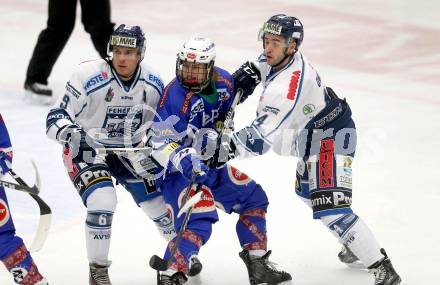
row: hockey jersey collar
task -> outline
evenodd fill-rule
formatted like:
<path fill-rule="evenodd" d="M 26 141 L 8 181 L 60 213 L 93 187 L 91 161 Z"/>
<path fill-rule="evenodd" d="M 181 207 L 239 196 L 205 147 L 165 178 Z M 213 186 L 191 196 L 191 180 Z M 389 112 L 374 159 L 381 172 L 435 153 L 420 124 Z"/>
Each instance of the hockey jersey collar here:
<path fill-rule="evenodd" d="M 136 70 L 136 74 L 134 75 L 135 79 L 129 87 L 128 85 L 128 87 L 124 85 L 119 77 L 113 67 L 111 69 L 112 74 L 115 79 L 117 83 L 121 88 L 123 90 L 127 93 L 131 91 L 137 83 L 139 80 L 141 73 L 141 65 L 139 64 Z"/>
<path fill-rule="evenodd" d="M 295 57 L 296 52 L 290 59 L 288 63 L 281 69 L 274 73 L 272 73 L 272 67 L 269 67 L 269 71 L 267 76 L 266 77 L 266 84 L 267 84 L 273 80 L 276 76 L 288 68 L 294 63 L 296 55 Z"/>

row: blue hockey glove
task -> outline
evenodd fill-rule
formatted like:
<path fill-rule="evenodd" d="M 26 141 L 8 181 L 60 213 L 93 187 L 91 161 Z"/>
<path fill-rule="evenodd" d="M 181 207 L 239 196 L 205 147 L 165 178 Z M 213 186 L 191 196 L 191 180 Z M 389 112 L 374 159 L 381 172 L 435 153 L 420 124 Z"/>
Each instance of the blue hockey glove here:
<path fill-rule="evenodd" d="M 240 99 L 240 103 L 244 102 L 248 96 L 252 94 L 257 85 L 261 82 L 261 74 L 258 68 L 253 62 L 247 61 L 239 68 L 232 74 L 234 82 L 236 94 L 240 88 L 243 92 Z"/>
<path fill-rule="evenodd" d="M 10 156 L 2 150 L 0 150 L 0 175 L 2 175 L 6 174 L 9 170 L 11 166 L 11 162 L 12 160 L 11 156 Z"/>
<path fill-rule="evenodd" d="M 194 183 L 203 183 L 207 178 L 207 173 L 209 169 L 206 165 L 202 160 L 201 156 L 197 154 L 194 148 L 180 146 L 176 149 L 174 154 L 171 159 L 172 165 L 178 169 L 188 180 L 192 180 L 193 176 L 196 175 Z"/>
<path fill-rule="evenodd" d="M 57 137 L 58 141 L 65 144 L 65 146 L 70 148 L 73 152 L 73 157 L 78 158 L 87 162 L 92 162 L 97 153 L 93 147 L 94 141 L 79 125 L 75 124 L 71 124 L 66 126 L 59 130 Z M 99 146 L 96 143 L 95 146 Z"/>

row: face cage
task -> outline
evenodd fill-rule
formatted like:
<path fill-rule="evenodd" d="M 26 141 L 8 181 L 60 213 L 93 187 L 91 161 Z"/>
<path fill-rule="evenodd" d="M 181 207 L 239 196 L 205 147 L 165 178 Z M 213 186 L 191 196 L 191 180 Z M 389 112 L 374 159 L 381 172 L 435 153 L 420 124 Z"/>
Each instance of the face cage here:
<path fill-rule="evenodd" d="M 213 72 L 214 61 L 211 61 L 209 64 L 207 63 L 188 62 L 187 60 L 183 60 L 178 57 L 176 63 L 176 76 L 179 82 L 184 88 L 197 93 L 201 91 L 207 87 L 210 83 L 212 78 Z M 183 68 L 185 64 L 196 64 L 203 65 L 203 67 L 192 67 L 187 77 L 194 79 L 190 81 L 184 78 L 184 72 Z M 206 75 L 205 78 L 200 80 L 200 82 L 196 79 L 205 72 L 206 69 Z"/>

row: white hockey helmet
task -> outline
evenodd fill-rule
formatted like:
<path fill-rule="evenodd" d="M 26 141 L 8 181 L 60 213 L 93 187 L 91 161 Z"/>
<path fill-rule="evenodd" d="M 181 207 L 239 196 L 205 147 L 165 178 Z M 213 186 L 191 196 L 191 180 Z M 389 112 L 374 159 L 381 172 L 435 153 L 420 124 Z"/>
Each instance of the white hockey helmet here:
<path fill-rule="evenodd" d="M 199 92 L 205 88 L 210 84 L 213 74 L 213 70 L 216 54 L 214 42 L 211 39 L 202 37 L 196 37 L 194 36 L 187 40 L 184 44 L 177 55 L 176 68 L 176 76 L 180 83 L 183 87 L 195 92 Z"/>

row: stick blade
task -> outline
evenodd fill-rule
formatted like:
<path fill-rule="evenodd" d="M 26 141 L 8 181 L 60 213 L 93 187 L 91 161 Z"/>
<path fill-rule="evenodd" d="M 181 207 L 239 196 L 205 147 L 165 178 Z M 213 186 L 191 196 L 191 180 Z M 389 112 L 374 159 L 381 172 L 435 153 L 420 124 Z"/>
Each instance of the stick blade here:
<path fill-rule="evenodd" d="M 51 214 L 44 214 L 46 215 L 41 215 L 40 218 L 37 232 L 35 235 L 34 239 L 30 248 L 30 252 L 36 252 L 40 250 L 43 246 L 48 236 L 51 223 Z"/>
<path fill-rule="evenodd" d="M 151 268 L 156 270 L 159 271 L 166 271 L 168 268 L 168 262 L 165 260 L 156 255 L 153 255 L 150 259 L 149 264 Z"/>

